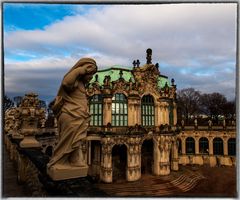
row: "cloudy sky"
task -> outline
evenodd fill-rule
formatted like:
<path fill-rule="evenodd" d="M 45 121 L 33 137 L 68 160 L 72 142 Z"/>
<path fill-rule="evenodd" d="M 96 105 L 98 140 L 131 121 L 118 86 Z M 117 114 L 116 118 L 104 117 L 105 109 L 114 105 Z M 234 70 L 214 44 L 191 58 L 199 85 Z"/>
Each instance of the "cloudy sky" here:
<path fill-rule="evenodd" d="M 105 5 L 63 4 L 3 3 L 4 55 L 4 84 L 6 94 L 11 97 L 33 91 L 39 94 L 40 98 L 49 101 L 55 96 L 63 76 L 81 57 L 93 57 L 101 70 L 116 65 L 120 65 L 131 68 L 133 60 L 139 59 L 142 65 L 146 63 L 146 48 L 153 48 L 153 63 L 159 63 L 161 73 L 169 77 L 169 79 L 174 78 L 179 89 L 192 87 L 204 93 L 219 92 L 225 95 L 230 100 L 234 98 L 235 94 L 236 52 L 237 3 L 202 4 L 198 3 L 190 4 L 129 5 Z"/>

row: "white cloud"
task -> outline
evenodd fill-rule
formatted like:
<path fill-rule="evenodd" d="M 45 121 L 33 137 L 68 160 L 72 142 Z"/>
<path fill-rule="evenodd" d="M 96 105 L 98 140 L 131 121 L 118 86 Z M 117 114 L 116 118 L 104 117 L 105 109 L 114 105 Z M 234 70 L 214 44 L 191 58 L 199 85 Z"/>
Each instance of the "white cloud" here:
<path fill-rule="evenodd" d="M 101 9 L 94 8 L 83 15 L 67 16 L 62 20 L 45 27 L 44 30 L 30 30 L 32 31 L 19 30 L 5 33 L 4 44 L 6 55 L 21 52 L 39 55 L 39 59 L 36 58 L 32 60 L 24 62 L 7 62 L 5 68 L 7 76 L 14 76 L 12 72 L 16 69 L 25 72 L 32 70 L 31 75 L 34 75 L 33 69 L 40 70 L 61 70 L 70 68 L 80 57 L 87 56 L 95 58 L 100 68 L 116 64 L 120 64 L 129 66 L 134 59 L 140 59 L 141 63 L 145 64 L 145 50 L 149 47 L 153 49 L 153 62 L 162 62 L 174 67 L 175 71 L 164 69 L 163 70 L 166 75 L 170 74 L 174 77 L 187 78 L 179 76 L 183 67 L 187 71 L 186 76 L 190 76 L 190 73 L 195 74 L 200 70 L 199 77 L 194 77 L 184 80 L 178 79 L 179 82 L 195 82 L 194 86 L 199 87 L 213 85 L 219 82 L 210 78 L 199 84 L 198 78 L 204 78 L 202 71 L 206 70 L 205 74 L 218 73 L 216 76 L 222 77 L 224 67 L 227 66 L 231 73 L 226 82 L 233 80 L 236 51 L 236 4 L 194 4 L 142 5 L 116 5 L 101 7 Z M 222 88 L 225 93 L 230 86 L 226 83 Z M 5 84 L 10 88 L 10 82 L 15 79 L 13 78 Z M 231 87 L 235 87 L 233 81 Z M 79 12 L 83 12 L 80 8 Z"/>

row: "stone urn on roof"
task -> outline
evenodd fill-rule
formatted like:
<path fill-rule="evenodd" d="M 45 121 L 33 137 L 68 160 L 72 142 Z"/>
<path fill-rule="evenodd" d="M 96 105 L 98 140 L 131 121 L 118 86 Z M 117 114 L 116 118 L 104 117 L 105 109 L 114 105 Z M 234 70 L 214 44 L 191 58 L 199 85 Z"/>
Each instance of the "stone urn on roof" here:
<path fill-rule="evenodd" d="M 41 109 L 40 106 L 39 100 L 37 97 L 38 95 L 34 93 L 30 93 L 26 94 L 17 110 L 16 116 L 15 116 L 17 120 L 19 125 L 18 130 L 19 128 L 19 133 L 24 136 L 23 140 L 20 143 L 20 147 L 23 148 L 30 148 L 41 147 L 41 145 L 35 138 L 36 133 L 39 131 L 38 126 L 38 124 L 42 122 L 45 118 L 45 111 L 42 107 Z"/>

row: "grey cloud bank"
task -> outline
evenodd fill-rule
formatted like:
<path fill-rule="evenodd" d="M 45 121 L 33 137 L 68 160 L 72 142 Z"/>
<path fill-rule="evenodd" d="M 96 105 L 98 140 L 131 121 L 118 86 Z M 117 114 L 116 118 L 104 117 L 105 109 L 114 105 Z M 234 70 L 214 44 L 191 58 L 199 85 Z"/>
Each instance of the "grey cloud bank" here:
<path fill-rule="evenodd" d="M 62 20 L 49 25 L 42 30 L 33 30 L 29 31 L 23 30 L 8 32 L 4 33 L 4 50 L 6 56 L 21 53 L 35 56 L 31 60 L 19 61 L 12 59 L 5 59 L 5 91 L 13 94 L 18 92 L 23 94 L 28 90 L 34 91 L 43 96 L 54 96 L 64 73 L 81 57 L 87 56 L 95 58 L 100 68 L 106 68 L 116 64 L 131 66 L 134 59 L 139 59 L 143 65 L 145 61 L 145 50 L 149 47 L 153 49 L 153 62 L 159 62 L 161 72 L 171 78 L 175 78 L 178 88 L 193 87 L 203 92 L 220 92 L 224 94 L 230 99 L 234 98 L 235 94 L 236 38 L 236 13 L 237 9 L 236 4 L 193 4 L 143 5 L 124 5 L 106 6 L 101 9 L 91 9 L 84 15 L 67 16 Z"/>

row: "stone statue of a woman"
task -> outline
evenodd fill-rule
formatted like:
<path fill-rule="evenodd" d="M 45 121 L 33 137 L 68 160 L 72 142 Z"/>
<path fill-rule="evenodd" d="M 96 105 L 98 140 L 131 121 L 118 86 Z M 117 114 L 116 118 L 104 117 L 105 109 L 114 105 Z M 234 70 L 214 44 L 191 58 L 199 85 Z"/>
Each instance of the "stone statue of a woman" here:
<path fill-rule="evenodd" d="M 57 118 L 58 124 L 59 136 L 59 140 L 54 150 L 53 155 L 47 166 L 48 168 L 48 173 L 53 179 L 58 180 L 77 177 L 82 176 L 79 170 L 82 166 L 82 163 L 79 150 L 81 142 L 85 137 L 86 139 L 88 125 L 90 120 L 90 116 L 88 110 L 87 100 L 85 86 L 90 81 L 97 70 L 97 66 L 95 61 L 90 58 L 82 58 L 76 63 L 64 77 L 54 102 L 50 106 Z"/>

